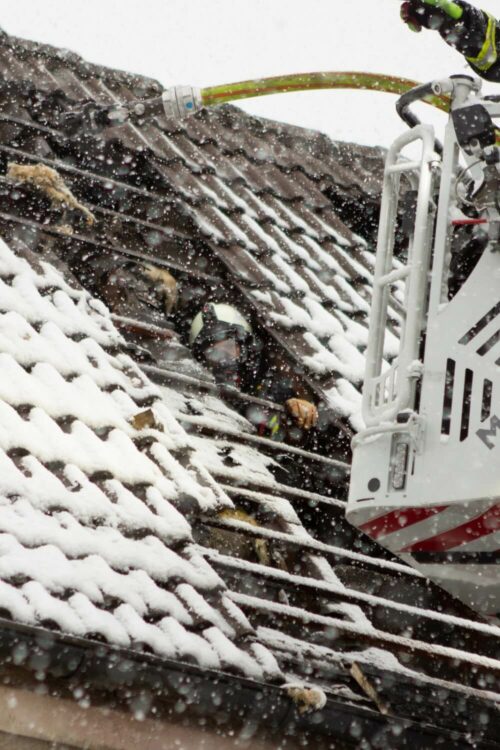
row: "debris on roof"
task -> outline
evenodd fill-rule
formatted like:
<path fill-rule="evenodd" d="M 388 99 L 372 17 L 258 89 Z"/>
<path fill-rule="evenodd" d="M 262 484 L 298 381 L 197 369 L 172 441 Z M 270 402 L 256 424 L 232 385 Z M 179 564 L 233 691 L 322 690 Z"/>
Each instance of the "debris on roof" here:
<path fill-rule="evenodd" d="M 321 710 L 325 705 L 327 700 L 325 694 L 317 688 L 303 685 L 298 685 L 288 684 L 284 686 L 287 693 L 297 706 L 298 714 L 303 714 L 309 712 Z"/>
<path fill-rule="evenodd" d="M 68 188 L 60 176 L 57 171 L 43 164 L 27 165 L 17 164 L 12 162 L 8 164 L 7 177 L 15 181 L 22 183 L 27 183 L 35 187 L 45 193 L 50 199 L 54 205 L 61 205 L 66 208 L 76 209 L 84 215 L 88 225 L 91 226 L 95 223 L 95 217 L 82 203 L 77 200 Z"/>

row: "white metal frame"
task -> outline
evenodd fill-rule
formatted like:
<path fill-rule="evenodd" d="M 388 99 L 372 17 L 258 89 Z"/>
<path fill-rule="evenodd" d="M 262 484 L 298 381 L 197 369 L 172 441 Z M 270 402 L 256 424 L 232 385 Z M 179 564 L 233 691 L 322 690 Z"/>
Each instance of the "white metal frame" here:
<path fill-rule="evenodd" d="M 491 147 L 487 155 L 478 143 L 462 152 L 451 117 L 445 131 L 443 157 L 436 165 L 433 129 L 422 124 L 397 140 L 389 152 L 385 172 L 362 410 L 366 428 L 354 438 L 350 493 L 346 513 L 349 521 L 478 611 L 500 618 L 500 474 L 500 199 L 500 165 L 494 159 L 500 152 Z M 463 157 L 475 182 L 476 207 L 485 223 L 490 243 L 458 293 L 449 300 L 447 282 L 458 176 Z M 418 189 L 416 216 L 406 264 L 395 268 L 393 254 L 401 175 L 405 174 Z M 383 351 L 391 284 L 404 280 L 406 317 L 403 321 L 399 352 L 392 366 L 384 369 Z M 481 104 L 493 118 L 500 118 L 500 102 L 480 98 L 478 81 L 461 76 L 433 84 L 435 93 L 451 93 L 452 109 Z M 422 143 L 419 161 L 403 161 L 401 151 L 412 142 Z M 435 181 L 439 173 L 439 197 L 436 211 Z M 482 179 L 487 188 L 485 198 L 478 189 Z M 440 548 L 442 536 L 449 541 Z M 487 384 L 491 395 L 485 396 Z"/>
<path fill-rule="evenodd" d="M 394 419 L 399 412 L 413 405 L 416 379 L 419 375 L 418 369 L 412 366 L 418 358 L 420 336 L 425 317 L 424 301 L 429 266 L 435 208 L 432 199 L 435 169 L 434 131 L 431 126 L 421 125 L 399 137 L 388 151 L 384 177 L 384 188 L 381 209 L 370 323 L 370 331 L 362 406 L 364 422 L 371 427 L 383 421 Z M 418 189 L 415 223 L 409 248 L 407 262 L 401 268 L 393 269 L 394 229 L 397 218 L 401 178 L 404 173 Z M 391 284 L 405 280 L 405 298 L 406 318 L 403 322 L 402 335 L 398 357 L 390 367 L 384 370 L 384 344 Z M 421 143 L 421 155 L 417 161 L 407 161 L 402 154 L 403 149 L 414 143 Z"/>

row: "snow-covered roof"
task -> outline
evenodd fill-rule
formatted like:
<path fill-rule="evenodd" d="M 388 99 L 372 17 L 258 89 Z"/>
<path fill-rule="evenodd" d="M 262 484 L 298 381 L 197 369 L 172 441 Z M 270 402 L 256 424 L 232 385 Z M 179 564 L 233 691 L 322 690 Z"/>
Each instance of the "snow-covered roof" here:
<path fill-rule="evenodd" d="M 359 425 L 359 395 L 373 259 L 357 218 L 349 229 L 349 216 L 375 210 L 381 161 L 379 151 L 332 143 L 320 135 L 249 117 L 229 106 L 180 123 L 163 121 L 68 137 L 60 129 L 60 115 L 88 98 L 104 102 L 158 94 L 160 86 L 152 81 L 88 65 L 70 53 L 5 37 L 0 38 L 0 171 L 11 161 L 53 166 L 96 218 L 95 225 L 64 233 L 50 202 L 0 176 L 0 232 L 25 241 L 37 253 L 22 259 L 1 245 L 3 310 L 17 322 L 1 330 L 0 354 L 15 377 L 0 383 L 0 408 L 17 430 L 4 435 L 10 492 L 2 509 L 6 546 L 0 550 L 0 604 L 10 618 L 141 650 L 259 679 L 313 680 L 333 699 L 369 712 L 387 703 L 394 715 L 483 738 L 498 728 L 498 627 L 477 620 L 411 569 L 393 560 L 345 522 L 341 493 L 347 467 L 334 460 L 261 439 L 246 420 L 222 402 L 202 371 L 193 366 L 186 378 L 174 352 L 189 357 L 175 339 L 167 343 L 156 387 L 127 355 L 104 307 L 70 285 L 69 261 L 80 255 L 154 259 L 172 270 L 240 295 L 288 358 L 302 367 L 304 380 L 337 413 L 339 432 Z M 319 488 L 290 486 L 277 465 L 286 451 L 314 477 L 324 470 L 328 480 Z M 56 259 L 65 279 L 37 259 L 46 254 Z M 396 325 L 400 310 L 393 309 L 391 325 Z M 434 697 L 446 693 L 446 707 Z"/>
<path fill-rule="evenodd" d="M 68 634 L 102 639 L 112 645 L 145 648 L 167 658 L 191 661 L 205 668 L 234 670 L 261 680 L 267 675 L 270 656 L 262 663 L 263 648 L 257 645 L 237 646 L 239 639 L 248 640 L 254 631 L 243 614 L 228 597 L 222 580 L 193 545 L 191 528 L 184 512 L 210 512 L 233 503 L 220 491 L 214 492 L 196 459 L 189 465 L 195 449 L 190 438 L 171 413 L 159 393 L 128 356 L 120 351 L 122 343 L 105 307 L 82 290 L 71 288 L 50 265 L 17 256 L 0 240 L 0 606 L 5 614 L 22 623 L 46 625 Z"/>

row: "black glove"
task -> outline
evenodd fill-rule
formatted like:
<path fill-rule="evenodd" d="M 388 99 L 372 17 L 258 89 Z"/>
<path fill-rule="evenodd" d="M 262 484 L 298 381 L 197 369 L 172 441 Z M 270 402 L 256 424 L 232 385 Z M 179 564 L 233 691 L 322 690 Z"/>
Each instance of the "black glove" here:
<path fill-rule="evenodd" d="M 436 7 L 435 0 L 406 0 L 401 7 L 401 18 L 409 27 L 413 31 L 420 32 L 423 27 L 430 29 L 437 30 L 444 36 L 448 33 L 458 24 L 463 24 L 462 17 L 468 7 L 466 3 L 456 0 L 451 4 L 451 8 Z M 459 8 L 462 12 L 462 16 L 458 19 L 459 12 Z"/>
<path fill-rule="evenodd" d="M 112 127 L 123 124 L 130 116 L 129 112 L 123 105 L 101 105 L 91 101 L 83 104 L 79 109 L 70 111 L 64 114 L 60 122 L 60 127 L 68 136 L 72 136 L 83 131 L 98 131 L 108 127 Z"/>
<path fill-rule="evenodd" d="M 446 0 L 406 0 L 401 7 L 401 15 L 404 22 L 414 31 L 420 31 L 422 27 L 437 30 L 445 41 L 459 52 L 464 55 L 477 73 L 492 80 L 499 80 L 500 72 L 495 64 L 499 56 L 498 52 L 499 28 L 498 21 L 492 33 L 491 26 L 492 18 L 486 13 L 462 0 L 454 0 L 450 3 Z M 481 55 L 485 57 L 488 64 L 488 58 L 493 58 L 493 62 L 486 65 L 484 60 L 480 59 Z M 486 44 L 486 53 L 482 52 Z"/>
<path fill-rule="evenodd" d="M 61 130 L 71 137 L 82 130 L 99 130 L 108 125 L 107 116 L 110 107 L 99 105 L 93 102 L 85 102 L 79 109 L 70 111 L 64 114 L 60 122 Z"/>

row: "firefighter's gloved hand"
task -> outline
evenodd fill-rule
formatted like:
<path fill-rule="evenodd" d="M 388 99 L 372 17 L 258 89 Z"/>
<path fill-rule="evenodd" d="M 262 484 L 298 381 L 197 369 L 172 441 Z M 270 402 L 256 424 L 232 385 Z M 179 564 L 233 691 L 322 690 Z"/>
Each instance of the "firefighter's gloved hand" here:
<path fill-rule="evenodd" d="M 316 406 L 310 402 L 302 399 L 292 398 L 285 402 L 285 406 L 290 415 L 293 417 L 299 427 L 303 429 L 308 430 L 315 426 L 318 420 L 318 412 Z"/>
<path fill-rule="evenodd" d="M 97 131 L 109 127 L 122 124 L 127 120 L 128 113 L 124 108 L 119 105 L 101 105 L 92 101 L 84 103 L 79 109 L 67 112 L 61 119 L 60 128 L 69 136 L 88 131 Z"/>
<path fill-rule="evenodd" d="M 406 0 L 401 7 L 401 17 L 411 30 L 419 33 L 423 27 L 430 29 L 437 30 L 442 33 L 450 28 L 460 21 L 464 10 L 467 4 L 459 0 L 455 1 L 449 0 Z"/>
<path fill-rule="evenodd" d="M 163 301 L 164 308 L 166 315 L 170 315 L 173 311 L 177 303 L 178 297 L 178 287 L 176 279 L 165 269 L 150 265 L 146 265 L 143 269 L 143 273 L 147 278 L 153 282 L 157 290 L 159 296 Z"/>

